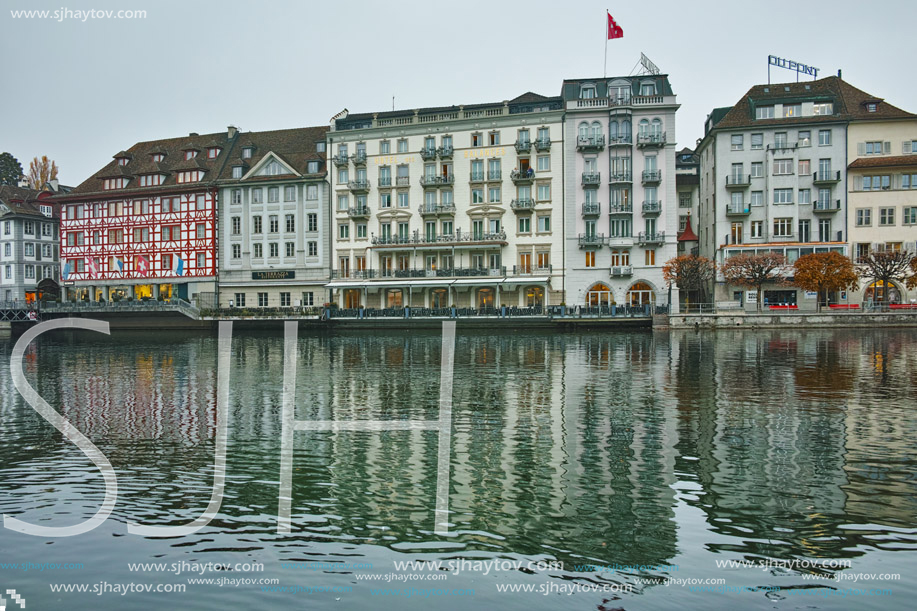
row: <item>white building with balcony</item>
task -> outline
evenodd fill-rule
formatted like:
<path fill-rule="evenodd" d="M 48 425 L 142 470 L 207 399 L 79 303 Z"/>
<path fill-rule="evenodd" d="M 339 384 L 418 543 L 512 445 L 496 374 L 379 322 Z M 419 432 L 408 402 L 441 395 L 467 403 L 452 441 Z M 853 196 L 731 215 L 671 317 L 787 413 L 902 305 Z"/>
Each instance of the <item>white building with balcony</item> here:
<path fill-rule="evenodd" d="M 677 253 L 678 203 L 676 199 L 675 143 L 675 115 L 679 106 L 666 75 L 648 74 L 641 76 L 595 79 L 564 80 L 562 93 L 566 114 L 564 140 L 566 244 L 567 261 L 566 298 L 568 305 L 597 306 L 663 304 L 669 301 L 668 288 L 662 277 L 662 266 Z M 672 300 L 677 304 L 677 288 L 673 288 Z"/>
<path fill-rule="evenodd" d="M 562 99 L 527 93 L 512 100 L 496 103 L 359 114 L 342 113 L 333 119 L 328 136 L 329 173 L 332 203 L 332 279 L 328 286 L 335 301 L 343 308 L 463 308 L 542 307 L 563 302 L 564 220 L 562 182 Z"/>
<path fill-rule="evenodd" d="M 834 76 L 813 81 L 753 86 L 733 107 L 715 109 L 707 118 L 704 137 L 697 148 L 701 166 L 699 223 L 699 253 L 721 264 L 731 256 L 742 253 L 781 252 L 791 265 L 799 256 L 815 252 L 835 251 L 849 256 L 847 212 L 847 129 L 851 121 L 870 118 L 867 103 L 872 97 Z M 815 298 L 793 287 L 776 284 L 765 288 L 763 296 L 766 304 L 815 309 Z M 716 285 L 715 298 L 745 302 L 746 291 L 724 285 L 721 278 Z"/>

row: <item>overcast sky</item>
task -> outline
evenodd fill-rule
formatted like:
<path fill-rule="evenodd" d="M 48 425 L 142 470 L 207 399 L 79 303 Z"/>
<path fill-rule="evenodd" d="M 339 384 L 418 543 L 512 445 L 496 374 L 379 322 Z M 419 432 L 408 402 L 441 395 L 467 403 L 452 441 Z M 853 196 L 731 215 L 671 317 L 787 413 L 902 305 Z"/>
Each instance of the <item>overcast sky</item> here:
<path fill-rule="evenodd" d="M 769 53 L 818 67 L 820 76 L 835 75 L 840 68 L 846 81 L 909 111 L 917 111 L 917 80 L 913 76 L 911 41 L 917 6 L 913 1 L 747 2 L 660 0 L 654 3 L 532 0 L 520 3 L 495 0 L 368 2 L 159 0 L 34 2 L 3 0 L 0 16 L 0 54 L 5 82 L 0 100 L 0 151 L 11 151 L 27 170 L 30 158 L 44 154 L 58 161 L 62 183 L 77 185 L 108 162 L 114 154 L 139 141 L 218 131 L 233 123 L 244 130 L 266 130 L 325 124 L 340 109 L 361 112 L 391 109 L 393 95 L 397 109 L 501 101 L 528 91 L 557 96 L 562 79 L 603 76 L 606 7 L 624 30 L 624 38 L 607 42 L 608 75 L 628 75 L 644 51 L 670 78 L 681 107 L 677 115 L 677 146 L 692 146 L 703 130 L 703 121 L 713 107 L 732 105 L 750 86 L 766 81 Z M 12 9 L 145 9 L 145 20 L 13 19 Z M 796 73 L 772 68 L 773 83 L 796 80 Z"/>

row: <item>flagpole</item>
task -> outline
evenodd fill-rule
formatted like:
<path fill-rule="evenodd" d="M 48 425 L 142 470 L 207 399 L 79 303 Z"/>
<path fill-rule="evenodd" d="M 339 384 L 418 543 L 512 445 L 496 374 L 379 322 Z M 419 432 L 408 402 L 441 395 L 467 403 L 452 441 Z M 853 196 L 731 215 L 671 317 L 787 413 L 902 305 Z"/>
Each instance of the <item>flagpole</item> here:
<path fill-rule="evenodd" d="M 608 16 L 610 13 L 606 8 L 606 19 L 604 25 L 605 51 L 604 56 L 603 79 L 607 77 L 607 53 L 608 31 Z"/>

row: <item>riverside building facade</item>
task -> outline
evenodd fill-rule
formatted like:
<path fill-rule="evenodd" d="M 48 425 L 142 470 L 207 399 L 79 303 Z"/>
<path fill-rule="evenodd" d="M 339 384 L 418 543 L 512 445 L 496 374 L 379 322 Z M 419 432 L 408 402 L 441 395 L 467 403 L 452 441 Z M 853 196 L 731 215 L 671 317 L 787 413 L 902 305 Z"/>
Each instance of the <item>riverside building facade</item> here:
<path fill-rule="evenodd" d="M 867 101 L 873 97 L 834 76 L 814 81 L 753 86 L 733 107 L 713 110 L 705 123 L 705 136 L 696 149 L 701 163 L 699 253 L 720 263 L 739 253 L 776 252 L 784 254 L 790 264 L 803 254 L 833 251 L 849 256 L 847 212 L 848 183 L 847 179 L 848 125 L 853 121 L 868 119 Z M 767 303 L 799 307 L 803 298 L 811 297 L 792 287 L 774 285 L 765 287 L 763 297 Z M 716 300 L 732 299 L 744 302 L 749 293 L 734 287 L 725 286 L 720 277 L 716 287 Z"/>
<path fill-rule="evenodd" d="M 226 163 L 237 131 L 232 127 L 226 132 L 142 142 L 115 154 L 112 161 L 69 193 L 55 198 L 61 205 L 61 232 L 62 296 L 64 300 L 98 301 L 102 300 L 178 298 L 198 302 L 212 302 L 216 293 L 217 275 L 217 177 Z"/>
<path fill-rule="evenodd" d="M 334 300 L 343 308 L 396 308 L 404 306 L 441 309 L 453 306 L 481 309 L 555 305 L 564 301 L 564 220 L 562 181 L 562 98 L 527 93 L 512 100 L 497 103 L 360 114 L 342 113 L 333 119 L 328 136 L 329 171 L 332 206 L 332 281 L 328 286 Z"/>
<path fill-rule="evenodd" d="M 272 131 L 240 133 L 235 139 L 229 158 L 219 173 L 219 303 L 221 307 L 251 308 L 320 306 L 328 300 L 325 287 L 330 274 L 329 207 L 329 187 L 326 179 L 325 126 Z"/>
<path fill-rule="evenodd" d="M 669 302 L 669 296 L 662 275 L 663 264 L 677 254 L 678 203 L 676 197 L 675 144 L 675 117 L 678 105 L 667 75 L 647 74 L 641 76 L 564 81 L 562 93 L 566 114 L 564 133 L 567 298 L 569 303 L 596 306 L 626 305 L 637 306 Z M 671 301 L 678 303 L 677 288 L 672 286 Z"/>
<path fill-rule="evenodd" d="M 59 206 L 50 199 L 54 192 L 42 192 L 20 187 L 0 185 L 0 300 L 7 304 L 28 304 L 49 297 L 57 297 L 59 290 Z"/>

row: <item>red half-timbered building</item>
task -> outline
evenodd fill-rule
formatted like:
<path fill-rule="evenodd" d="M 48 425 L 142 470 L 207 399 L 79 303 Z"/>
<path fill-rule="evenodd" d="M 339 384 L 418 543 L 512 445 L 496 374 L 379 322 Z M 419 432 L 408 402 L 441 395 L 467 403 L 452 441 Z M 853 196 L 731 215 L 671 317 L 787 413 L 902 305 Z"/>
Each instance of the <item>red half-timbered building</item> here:
<path fill-rule="evenodd" d="M 216 292 L 218 261 L 217 239 L 218 191 L 215 182 L 228 158 L 237 133 L 233 127 L 226 132 L 202 135 L 193 133 L 186 137 L 139 143 L 114 155 L 113 161 L 66 195 L 55 199 L 61 203 L 61 276 L 65 299 L 88 301 L 177 297 L 191 301 L 199 301 Z"/>

